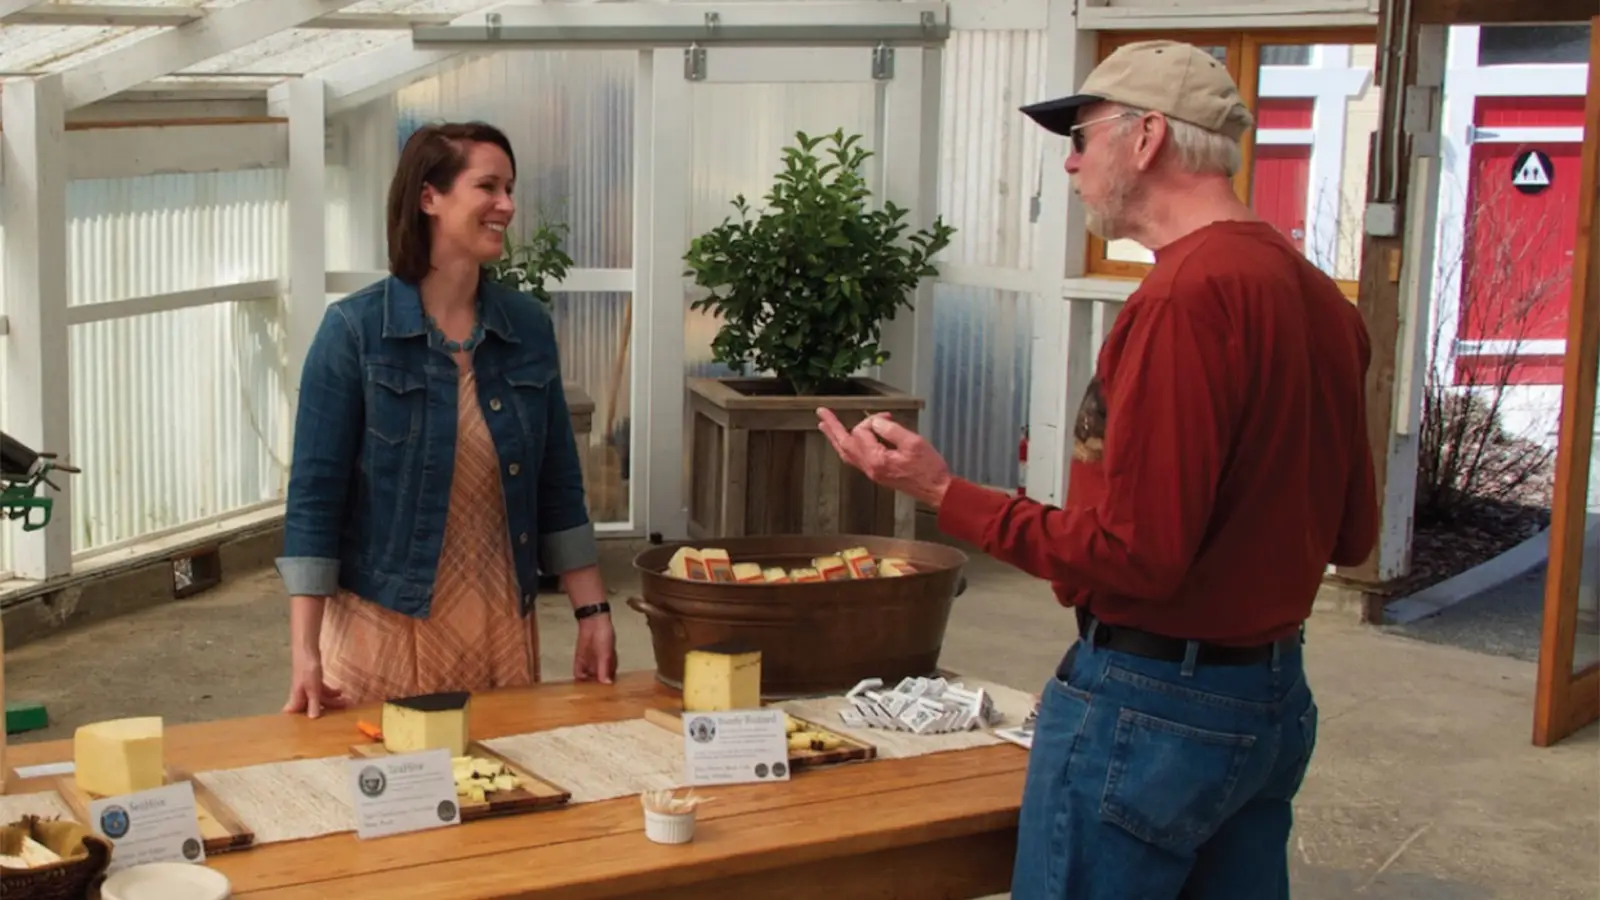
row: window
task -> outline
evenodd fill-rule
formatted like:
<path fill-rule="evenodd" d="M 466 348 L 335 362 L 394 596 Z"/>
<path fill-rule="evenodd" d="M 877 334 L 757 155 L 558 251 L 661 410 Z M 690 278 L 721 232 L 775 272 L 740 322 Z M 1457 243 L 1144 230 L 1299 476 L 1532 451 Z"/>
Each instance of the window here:
<path fill-rule="evenodd" d="M 1369 144 L 1378 124 L 1379 89 L 1374 85 L 1376 35 L 1370 30 L 1295 32 L 1244 32 L 1212 31 L 1161 36 L 1187 41 L 1210 51 L 1224 63 L 1256 117 L 1256 129 L 1243 140 L 1243 165 L 1234 182 L 1239 193 L 1264 220 L 1274 224 L 1321 268 L 1337 280 L 1353 300 L 1359 275 Z M 1150 252 L 1129 239 L 1104 242 L 1090 235 L 1086 270 L 1092 275 L 1141 278 L 1154 260 Z M 1154 36 L 1143 32 L 1103 35 L 1098 53 L 1102 59 L 1123 44 Z"/>
<path fill-rule="evenodd" d="M 1478 65 L 1483 66 L 1541 64 L 1583 64 L 1588 61 L 1589 25 L 1538 26 L 1510 25 L 1506 26 L 1485 26 L 1480 29 L 1478 52 Z"/>

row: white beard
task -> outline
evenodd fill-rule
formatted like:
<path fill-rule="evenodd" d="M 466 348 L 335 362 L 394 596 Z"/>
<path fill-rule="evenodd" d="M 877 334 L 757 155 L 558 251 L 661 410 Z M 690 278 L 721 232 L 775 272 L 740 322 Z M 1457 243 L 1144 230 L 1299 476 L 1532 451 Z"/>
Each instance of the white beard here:
<path fill-rule="evenodd" d="M 1085 204 L 1087 230 L 1106 242 L 1126 237 L 1130 231 L 1129 225 L 1131 202 L 1135 195 L 1133 174 L 1125 167 L 1119 165 L 1111 174 L 1110 184 L 1105 200 L 1098 206 L 1085 200 L 1079 194 L 1079 200 Z"/>

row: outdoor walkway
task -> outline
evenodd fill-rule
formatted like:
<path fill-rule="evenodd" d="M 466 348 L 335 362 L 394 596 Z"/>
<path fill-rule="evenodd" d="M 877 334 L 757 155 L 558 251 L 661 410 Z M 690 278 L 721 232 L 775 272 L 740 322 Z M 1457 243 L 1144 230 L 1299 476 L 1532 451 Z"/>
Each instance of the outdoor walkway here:
<path fill-rule="evenodd" d="M 1525 660 L 1384 633 L 1328 614 L 1311 622 L 1308 663 L 1321 708 L 1320 744 L 1299 805 L 1291 857 L 1296 899 L 1390 898 L 1412 900 L 1594 900 L 1600 890 L 1600 740 L 1593 726 L 1556 748 L 1541 750 L 1530 745 L 1534 665 Z M 236 576 L 217 591 L 22 647 L 7 657 L 8 696 L 47 702 L 55 724 L 21 740 L 64 737 L 80 722 L 123 715 L 157 714 L 173 723 L 271 712 L 282 706 L 288 670 L 286 606 L 271 569 Z M 1034 690 L 1048 677 L 1075 630 L 1043 585 L 983 558 L 969 569 L 970 589 L 957 603 L 942 663 L 950 668 Z M 624 550 L 608 558 L 623 668 L 653 668 L 648 629 L 620 600 L 634 587 Z M 554 679 L 570 674 L 573 622 L 561 596 L 541 601 L 545 674 Z"/>

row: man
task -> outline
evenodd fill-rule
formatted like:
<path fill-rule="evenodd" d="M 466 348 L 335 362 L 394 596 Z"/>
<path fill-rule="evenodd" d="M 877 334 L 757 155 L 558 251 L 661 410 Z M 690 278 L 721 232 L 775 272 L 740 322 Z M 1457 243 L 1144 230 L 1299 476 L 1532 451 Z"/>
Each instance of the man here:
<path fill-rule="evenodd" d="M 825 409 L 819 424 L 842 458 L 874 479 L 937 508 L 940 529 L 1053 584 L 1060 602 L 1075 609 L 1080 636 L 1044 688 L 1024 792 L 1012 890 L 1016 899 L 1286 898 L 1291 807 L 1315 745 L 1318 712 L 1302 670 L 1302 628 L 1327 565 L 1361 563 L 1377 539 L 1376 496 L 1367 439 L 1364 382 L 1371 351 L 1361 318 L 1334 283 L 1236 197 L 1231 179 L 1240 164 L 1239 139 L 1254 124 L 1225 68 L 1197 47 L 1152 40 L 1118 49 L 1088 77 L 1080 94 L 1023 109 L 1039 126 L 1072 139 L 1066 166 L 1092 229 L 1105 239 L 1130 238 L 1153 250 L 1156 261 L 1108 334 L 1076 422 L 1068 495 L 1062 510 L 984 489 L 951 475 L 938 452 L 881 414 L 848 431 Z"/>

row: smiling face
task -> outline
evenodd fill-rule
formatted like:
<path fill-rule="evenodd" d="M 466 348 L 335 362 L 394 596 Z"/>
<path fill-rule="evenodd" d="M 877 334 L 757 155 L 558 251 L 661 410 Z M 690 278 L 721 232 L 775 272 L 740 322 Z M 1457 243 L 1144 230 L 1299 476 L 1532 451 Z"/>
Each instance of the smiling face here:
<path fill-rule="evenodd" d="M 433 257 L 435 261 L 465 256 L 482 265 L 501 258 L 505 244 L 505 232 L 515 214 L 515 174 L 511 159 L 501 148 L 491 143 L 464 143 L 465 165 L 444 191 L 428 183 L 422 186 L 421 210 L 430 218 Z"/>

